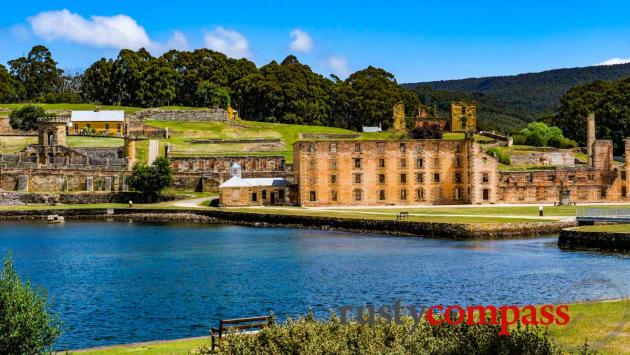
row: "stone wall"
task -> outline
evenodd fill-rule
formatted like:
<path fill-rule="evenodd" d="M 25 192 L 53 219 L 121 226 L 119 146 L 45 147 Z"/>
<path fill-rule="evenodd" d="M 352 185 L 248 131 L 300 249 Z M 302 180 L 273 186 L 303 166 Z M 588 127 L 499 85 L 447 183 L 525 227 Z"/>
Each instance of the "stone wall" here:
<path fill-rule="evenodd" d="M 572 150 L 561 150 L 544 152 L 536 151 L 529 151 L 513 150 L 511 156 L 512 165 L 537 165 L 541 166 L 544 165 L 554 166 L 575 167 L 575 152 Z"/>
<path fill-rule="evenodd" d="M 284 156 L 217 156 L 215 157 L 171 157 L 172 167 L 175 172 L 228 172 L 233 163 L 238 163 L 241 167 L 243 172 L 264 172 L 285 171 L 287 167 Z"/>
<path fill-rule="evenodd" d="M 59 214 L 69 218 L 90 218 L 103 217 L 114 218 L 126 221 L 131 219 L 155 222 L 183 221 L 193 223 L 209 223 L 246 225 L 258 227 L 273 226 L 279 226 L 297 228 L 310 228 L 328 230 L 344 230 L 363 233 L 373 233 L 399 235 L 411 235 L 432 238 L 459 239 L 482 239 L 521 236 L 546 235 L 559 232 L 563 228 L 574 226 L 574 223 L 560 222 L 525 223 L 508 223 L 497 225 L 478 225 L 418 222 L 387 220 L 373 220 L 310 216 L 301 216 L 255 213 L 247 213 L 219 210 L 174 210 L 134 209 L 114 209 L 113 214 L 109 215 L 106 209 L 86 209 L 13 211 L 7 210 L 0 211 L 0 219 L 27 219 L 44 218 L 49 214 Z"/>
<path fill-rule="evenodd" d="M 0 117 L 0 133 L 8 133 L 12 132 L 12 129 L 10 125 L 10 120 L 7 116 L 6 118 Z"/>
<path fill-rule="evenodd" d="M 558 241 L 559 248 L 572 249 L 589 248 L 609 250 L 613 250 L 630 251 L 630 231 L 626 233 L 586 232 L 574 228 L 561 231 Z"/>
<path fill-rule="evenodd" d="M 113 203 L 127 203 L 130 201 L 137 201 L 141 200 L 140 194 L 133 192 L 123 192 L 101 193 L 88 192 L 76 193 L 39 193 L 7 192 L 0 192 L 0 205 L 47 204 L 45 205 L 68 204 L 90 204 Z M 181 196 L 169 195 L 163 195 L 159 201 L 171 201 L 181 199 Z"/>
<path fill-rule="evenodd" d="M 125 189 L 123 185 L 124 172 L 118 169 L 106 170 L 102 168 L 88 169 L 61 169 L 51 168 L 28 169 L 12 168 L 0 169 L 0 190 L 7 191 L 42 192 L 85 191 L 121 191 Z"/>
<path fill-rule="evenodd" d="M 226 110 L 217 108 L 215 109 L 183 110 L 175 110 L 149 109 L 140 111 L 130 116 L 130 120 L 136 120 L 144 121 L 148 120 L 163 121 L 213 121 L 224 122 L 228 121 L 228 114 Z"/>

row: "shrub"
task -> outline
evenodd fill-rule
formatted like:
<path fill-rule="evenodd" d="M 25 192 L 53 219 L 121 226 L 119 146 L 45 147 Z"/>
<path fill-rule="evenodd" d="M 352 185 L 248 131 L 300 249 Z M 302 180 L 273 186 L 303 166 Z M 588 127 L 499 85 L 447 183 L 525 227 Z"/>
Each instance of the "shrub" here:
<path fill-rule="evenodd" d="M 377 318 L 373 324 L 362 324 L 354 322 L 343 323 L 333 315 L 328 322 L 319 321 L 307 316 L 294 320 L 290 320 L 281 325 L 273 325 L 254 335 L 248 336 L 230 334 L 215 351 L 216 354 L 539 354 L 541 355 L 562 353 L 553 343 L 547 333 L 538 328 L 518 326 L 513 329 L 510 336 L 499 336 L 501 326 L 481 325 L 447 325 L 432 326 L 423 320 L 415 329 L 412 318 L 403 318 L 402 324 L 387 322 L 382 318 Z M 208 348 L 200 349 L 200 353 L 210 353 Z"/>
<path fill-rule="evenodd" d="M 528 124 L 527 128 L 521 130 L 518 134 L 514 136 L 514 144 L 521 145 L 528 145 L 538 147 L 543 147 L 547 146 L 559 148 L 562 146 L 562 142 L 566 139 L 563 134 L 563 133 L 558 127 L 548 126 L 542 122 L 535 122 Z"/>
<path fill-rule="evenodd" d="M 167 187 L 173 182 L 172 171 L 169 160 L 163 157 L 159 157 L 150 167 L 142 164 L 136 164 L 133 168 L 132 174 L 128 179 L 129 186 L 134 190 L 141 193 L 141 196 L 144 202 L 152 202 L 157 201 L 161 194 L 162 189 Z"/>
<path fill-rule="evenodd" d="M 511 165 L 511 157 L 509 153 L 504 150 L 494 147 L 496 148 L 487 149 L 486 154 L 493 156 L 497 158 L 499 162 L 505 165 Z"/>
<path fill-rule="evenodd" d="M 48 311 L 46 292 L 41 288 L 33 289 L 29 281 L 23 283 L 14 269 L 11 256 L 4 259 L 4 267 L 0 275 L 0 354 L 36 354 L 52 349 L 55 340 L 61 333 L 61 324 L 57 316 L 52 316 Z"/>
<path fill-rule="evenodd" d="M 30 105 L 28 105 L 18 109 L 14 110 L 9 114 L 10 120 L 10 124 L 13 129 L 26 130 L 33 130 L 37 129 L 37 119 L 41 117 L 46 116 L 46 111 L 42 107 Z"/>
<path fill-rule="evenodd" d="M 567 138 L 565 138 L 561 141 L 560 148 L 565 149 L 572 149 L 577 147 L 577 142 L 574 140 Z"/>
<path fill-rule="evenodd" d="M 415 128 L 410 131 L 410 136 L 414 139 L 442 139 L 442 132 L 439 124 L 431 124 L 429 125 Z"/>

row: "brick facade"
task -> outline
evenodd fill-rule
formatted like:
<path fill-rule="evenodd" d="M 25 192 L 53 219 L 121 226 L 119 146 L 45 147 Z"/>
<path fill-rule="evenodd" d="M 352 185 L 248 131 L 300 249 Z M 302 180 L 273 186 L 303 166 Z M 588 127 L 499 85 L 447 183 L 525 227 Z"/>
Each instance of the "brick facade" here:
<path fill-rule="evenodd" d="M 388 140 L 384 141 L 325 141 L 299 142 L 294 145 L 294 180 L 299 186 L 299 199 L 301 206 L 362 205 L 368 206 L 391 205 L 491 203 L 495 200 L 496 172 L 496 160 L 481 153 L 479 145 L 471 140 Z"/>

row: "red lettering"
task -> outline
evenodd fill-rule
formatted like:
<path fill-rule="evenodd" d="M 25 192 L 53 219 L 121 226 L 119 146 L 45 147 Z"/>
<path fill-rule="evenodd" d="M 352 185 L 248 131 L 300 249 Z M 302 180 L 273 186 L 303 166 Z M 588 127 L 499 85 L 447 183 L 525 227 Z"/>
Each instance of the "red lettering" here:
<path fill-rule="evenodd" d="M 518 322 L 520 313 L 519 308 L 515 306 L 502 306 L 499 308 L 501 316 L 501 330 L 498 335 L 510 335 L 508 328 L 509 326 Z M 512 311 L 512 320 L 508 320 L 508 311 Z"/>
<path fill-rule="evenodd" d="M 525 325 L 536 325 L 538 324 L 537 315 L 537 310 L 534 306 L 530 305 L 529 305 L 522 307 L 522 311 L 529 311 L 528 314 L 524 314 L 521 319 L 521 322 Z"/>
<path fill-rule="evenodd" d="M 497 316 L 497 310 L 495 306 L 491 305 L 487 306 L 483 306 L 479 305 L 480 306 L 467 306 L 467 324 L 470 325 L 479 324 L 483 325 L 487 324 L 487 312 L 490 311 L 490 325 L 498 325 Z M 475 318 L 475 310 L 479 313 L 477 321 Z"/>
<path fill-rule="evenodd" d="M 556 308 L 556 313 L 557 317 L 555 323 L 557 325 L 565 325 L 569 323 L 570 319 L 570 317 L 568 313 L 569 311 L 569 306 L 567 305 L 561 305 Z"/>
<path fill-rule="evenodd" d="M 433 306 L 428 309 L 427 314 L 427 320 L 430 325 L 435 326 L 442 324 L 445 321 L 442 319 L 435 319 L 434 316 L 434 310 L 437 310 L 442 311 L 444 308 L 442 306 L 438 305 L 437 306 Z"/>
<path fill-rule="evenodd" d="M 554 321 L 554 315 L 550 312 L 552 312 L 554 307 L 551 305 L 545 305 L 541 307 L 541 315 L 542 319 L 540 323 L 540 324 L 545 325 L 549 325 L 553 323 Z"/>
<path fill-rule="evenodd" d="M 465 315 L 464 310 L 461 306 L 457 305 L 453 306 L 451 306 L 446 309 L 444 316 L 446 320 L 447 323 L 451 325 L 457 325 L 461 324 L 464 320 Z M 457 313 L 457 319 L 453 319 L 452 316 L 452 312 L 454 309 Z"/>

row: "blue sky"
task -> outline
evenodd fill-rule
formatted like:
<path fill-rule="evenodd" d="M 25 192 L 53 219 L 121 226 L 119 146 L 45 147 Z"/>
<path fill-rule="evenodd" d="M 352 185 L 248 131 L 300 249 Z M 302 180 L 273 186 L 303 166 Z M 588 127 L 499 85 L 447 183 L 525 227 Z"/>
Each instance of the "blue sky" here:
<path fill-rule="evenodd" d="M 557 68 L 594 65 L 615 58 L 630 62 L 630 1 L 575 1 L 563 3 L 550 1 L 342 1 L 188 1 L 78 1 L 4 0 L 0 17 L 0 63 L 26 54 L 32 45 L 41 43 L 49 47 L 62 68 L 82 70 L 101 57 L 115 57 L 121 47 L 148 46 L 154 55 L 170 48 L 189 49 L 208 47 L 222 50 L 235 57 L 245 56 L 260 66 L 294 53 L 303 62 L 322 74 L 335 73 L 342 76 L 370 65 L 379 66 L 395 74 L 399 82 L 410 82 L 496 75 L 506 75 Z"/>

